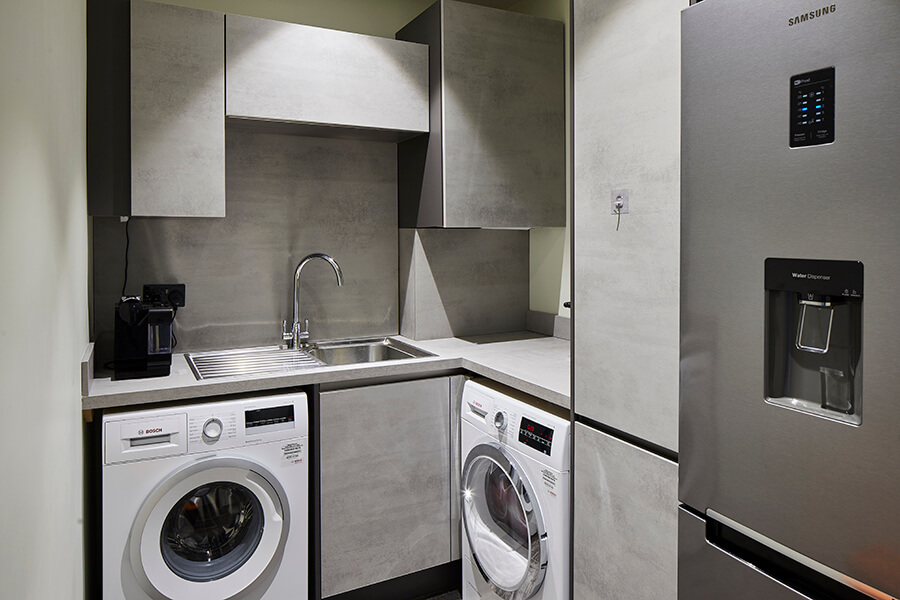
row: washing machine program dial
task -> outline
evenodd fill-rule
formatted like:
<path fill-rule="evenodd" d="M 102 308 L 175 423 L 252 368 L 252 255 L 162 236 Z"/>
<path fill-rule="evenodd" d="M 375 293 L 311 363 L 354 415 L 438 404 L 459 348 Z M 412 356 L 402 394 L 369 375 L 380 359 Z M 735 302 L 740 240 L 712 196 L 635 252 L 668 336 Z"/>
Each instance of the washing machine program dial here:
<path fill-rule="evenodd" d="M 497 411 L 494 417 L 494 425 L 498 431 L 504 431 L 507 425 L 507 421 L 506 414 L 502 411 Z"/>
<path fill-rule="evenodd" d="M 208 441 L 216 441 L 221 437 L 223 430 L 223 424 L 221 420 L 217 418 L 211 418 L 206 420 L 202 428 L 203 437 Z"/>

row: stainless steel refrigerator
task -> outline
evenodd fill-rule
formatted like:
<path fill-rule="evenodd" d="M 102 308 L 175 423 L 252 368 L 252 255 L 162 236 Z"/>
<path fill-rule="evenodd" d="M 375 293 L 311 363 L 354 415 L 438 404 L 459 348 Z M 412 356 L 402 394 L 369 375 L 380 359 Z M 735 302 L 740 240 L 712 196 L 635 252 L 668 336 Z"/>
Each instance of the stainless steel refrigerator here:
<path fill-rule="evenodd" d="M 682 237 L 679 490 L 679 599 L 900 598 L 900 0 L 705 0 L 682 12 Z"/>

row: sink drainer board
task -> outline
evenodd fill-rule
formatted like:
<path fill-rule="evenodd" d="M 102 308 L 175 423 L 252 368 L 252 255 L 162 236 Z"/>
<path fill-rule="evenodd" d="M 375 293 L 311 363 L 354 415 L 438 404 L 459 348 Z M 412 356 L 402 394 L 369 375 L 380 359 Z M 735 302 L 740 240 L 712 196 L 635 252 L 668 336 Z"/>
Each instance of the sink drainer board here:
<path fill-rule="evenodd" d="M 298 350 L 289 350 L 274 346 L 270 347 L 192 353 L 186 354 L 187 362 L 198 380 L 238 375 L 248 375 L 277 372 L 287 372 L 302 369 L 322 366 L 326 364 L 306 352 Z"/>

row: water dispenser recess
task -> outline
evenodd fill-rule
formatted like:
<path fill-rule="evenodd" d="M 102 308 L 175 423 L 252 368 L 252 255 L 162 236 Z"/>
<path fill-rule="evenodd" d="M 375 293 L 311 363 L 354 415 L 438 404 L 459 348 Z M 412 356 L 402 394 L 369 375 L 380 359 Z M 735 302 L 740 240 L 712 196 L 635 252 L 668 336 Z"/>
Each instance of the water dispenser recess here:
<path fill-rule="evenodd" d="M 771 404 L 854 425 L 862 423 L 862 330 L 863 266 L 862 262 L 801 259 L 768 258 L 765 263 L 766 312 L 765 317 L 765 401 Z"/>

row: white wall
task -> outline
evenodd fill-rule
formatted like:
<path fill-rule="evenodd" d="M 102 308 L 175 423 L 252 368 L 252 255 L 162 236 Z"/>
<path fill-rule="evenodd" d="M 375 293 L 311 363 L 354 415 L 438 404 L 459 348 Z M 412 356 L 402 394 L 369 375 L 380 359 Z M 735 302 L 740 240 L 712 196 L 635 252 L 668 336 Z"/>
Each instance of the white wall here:
<path fill-rule="evenodd" d="M 0 316 L 0 400 L 4 425 L 0 441 L 0 456 L 3 462 L 3 491 L 0 495 L 0 597 L 19 600 L 82 598 L 82 479 L 79 363 L 88 339 L 87 292 L 87 228 L 85 183 L 85 0 L 3 0 L 0 6 L 0 266 L 3 307 Z"/>

